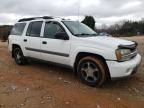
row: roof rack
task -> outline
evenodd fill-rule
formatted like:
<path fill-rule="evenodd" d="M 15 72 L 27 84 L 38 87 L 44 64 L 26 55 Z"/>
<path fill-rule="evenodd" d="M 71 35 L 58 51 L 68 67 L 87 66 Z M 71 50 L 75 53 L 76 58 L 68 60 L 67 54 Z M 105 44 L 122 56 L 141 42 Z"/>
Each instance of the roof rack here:
<path fill-rule="evenodd" d="M 44 16 L 42 17 L 38 17 L 26 18 L 21 19 L 17 22 L 29 21 L 42 18 L 43 19 L 55 19 L 53 17 L 49 16 Z"/>

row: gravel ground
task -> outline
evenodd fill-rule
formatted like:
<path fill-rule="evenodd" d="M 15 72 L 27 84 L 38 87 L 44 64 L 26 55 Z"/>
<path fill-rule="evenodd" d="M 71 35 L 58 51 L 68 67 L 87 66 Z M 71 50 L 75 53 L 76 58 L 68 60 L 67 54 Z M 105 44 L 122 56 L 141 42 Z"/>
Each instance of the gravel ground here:
<path fill-rule="evenodd" d="M 0 108 L 144 108 L 144 62 L 142 62 L 137 74 L 131 78 L 125 80 L 117 81 L 111 81 L 107 82 L 103 87 L 99 88 L 93 88 L 85 85 L 80 82 L 77 77 L 74 76 L 71 70 L 65 68 L 59 67 L 53 65 L 37 62 L 31 62 L 27 65 L 21 66 L 16 65 L 14 61 L 11 57 L 8 51 L 7 47 L 7 43 L 0 42 Z M 143 37 L 139 37 L 125 38 L 125 39 L 137 41 L 139 44 L 138 49 L 144 60 L 144 35 Z"/>

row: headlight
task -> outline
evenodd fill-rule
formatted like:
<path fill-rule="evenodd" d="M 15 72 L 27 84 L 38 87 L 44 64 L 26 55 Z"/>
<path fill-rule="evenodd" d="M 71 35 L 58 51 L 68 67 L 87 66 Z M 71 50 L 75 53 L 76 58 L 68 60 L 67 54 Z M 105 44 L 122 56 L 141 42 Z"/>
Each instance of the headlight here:
<path fill-rule="evenodd" d="M 130 59 L 130 56 L 128 56 L 132 53 L 130 49 L 117 49 L 116 52 L 116 56 L 118 61 L 125 61 Z"/>

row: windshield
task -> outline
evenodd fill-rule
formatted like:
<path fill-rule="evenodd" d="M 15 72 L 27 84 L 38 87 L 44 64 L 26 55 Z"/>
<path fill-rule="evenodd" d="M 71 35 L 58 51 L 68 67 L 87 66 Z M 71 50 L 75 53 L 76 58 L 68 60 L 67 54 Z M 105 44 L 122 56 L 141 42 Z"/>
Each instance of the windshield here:
<path fill-rule="evenodd" d="M 73 35 L 78 36 L 96 36 L 97 34 L 97 33 L 86 25 L 82 23 L 81 23 L 78 21 L 63 21 L 63 22 Z"/>

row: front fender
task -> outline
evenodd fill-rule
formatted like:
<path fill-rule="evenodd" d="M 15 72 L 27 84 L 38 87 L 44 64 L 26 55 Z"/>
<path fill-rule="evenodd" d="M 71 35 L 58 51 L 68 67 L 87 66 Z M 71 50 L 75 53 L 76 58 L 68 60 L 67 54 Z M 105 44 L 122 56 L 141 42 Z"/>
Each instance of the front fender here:
<path fill-rule="evenodd" d="M 71 57 L 70 64 L 72 66 L 74 66 L 75 61 L 78 54 L 81 53 L 89 53 L 99 55 L 106 59 L 107 60 L 116 60 L 115 51 L 112 51 L 108 49 L 104 49 L 106 50 L 95 48 L 87 47 L 83 46 L 85 47 L 79 47 L 74 50 L 72 50 L 71 55 L 70 59 Z"/>

